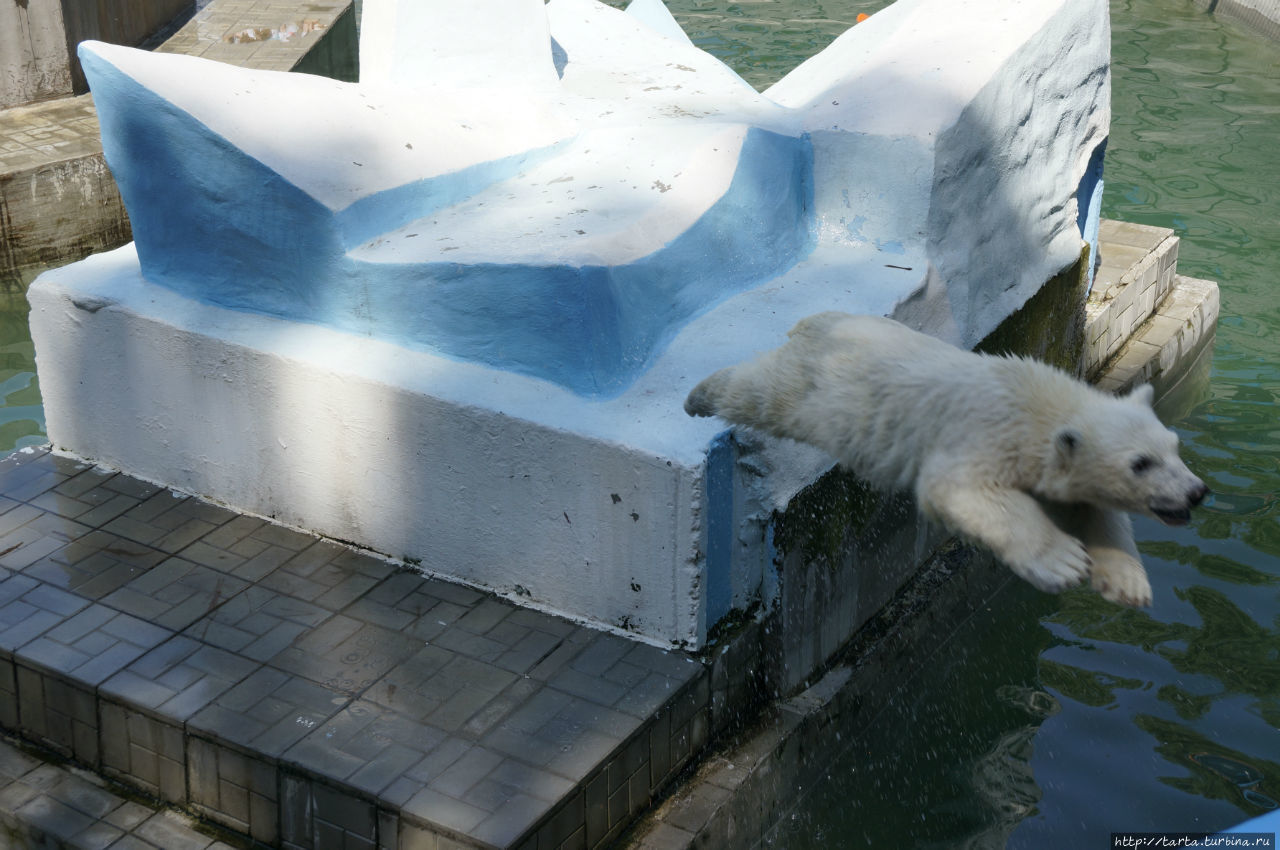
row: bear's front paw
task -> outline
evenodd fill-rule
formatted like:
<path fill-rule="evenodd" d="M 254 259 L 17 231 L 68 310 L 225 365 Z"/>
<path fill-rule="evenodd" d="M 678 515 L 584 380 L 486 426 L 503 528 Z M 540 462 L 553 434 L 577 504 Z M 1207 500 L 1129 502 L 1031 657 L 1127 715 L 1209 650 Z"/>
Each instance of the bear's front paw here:
<path fill-rule="evenodd" d="M 1090 572 L 1091 562 L 1087 549 L 1081 541 L 1069 535 L 1061 535 L 1052 543 L 1022 564 L 1012 563 L 1015 572 L 1042 591 L 1056 593 L 1081 583 Z"/>
<path fill-rule="evenodd" d="M 1114 550 L 1092 551 L 1093 565 L 1091 572 L 1091 585 L 1103 598 L 1116 603 L 1133 607 L 1146 607 L 1152 603 L 1152 591 L 1148 577 L 1140 562 L 1124 552 Z"/>

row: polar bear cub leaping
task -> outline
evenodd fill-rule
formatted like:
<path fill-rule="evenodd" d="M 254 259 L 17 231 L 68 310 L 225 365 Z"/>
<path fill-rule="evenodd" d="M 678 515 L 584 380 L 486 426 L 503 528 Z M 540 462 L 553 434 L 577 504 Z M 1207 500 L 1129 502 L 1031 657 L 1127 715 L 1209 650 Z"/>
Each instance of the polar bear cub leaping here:
<path fill-rule="evenodd" d="M 1107 599 L 1131 605 L 1150 605 L 1151 588 L 1136 549 L 1127 512 L 1145 513 L 1173 525 L 1185 524 L 1208 489 L 1178 458 L 1176 436 L 1159 422 L 1151 408 L 1152 390 L 1144 385 L 1124 398 L 1107 395 L 1049 366 L 1028 359 L 968 353 L 889 319 L 830 312 L 803 319 L 790 332 L 787 344 L 753 361 L 718 371 L 694 387 L 684 406 L 690 415 L 715 416 L 818 446 L 878 487 L 913 490 L 923 513 L 988 547 L 1022 577 L 1043 590 L 1057 592 L 1091 575 L 1092 585 Z"/>

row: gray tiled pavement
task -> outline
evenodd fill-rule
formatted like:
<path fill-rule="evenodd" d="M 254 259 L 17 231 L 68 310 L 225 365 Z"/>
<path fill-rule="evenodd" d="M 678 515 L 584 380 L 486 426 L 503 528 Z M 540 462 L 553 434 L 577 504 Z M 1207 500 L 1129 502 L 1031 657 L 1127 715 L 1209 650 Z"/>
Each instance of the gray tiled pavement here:
<path fill-rule="evenodd" d="M 695 660 L 515 605 L 467 587 L 431 579 L 372 556 L 43 450 L 25 450 L 0 461 L 0 726 L 101 775 L 268 845 L 289 848 L 599 847 L 609 843 L 708 738 L 709 674 Z M 0 810 L 36 814 L 104 847 L 164 846 L 164 831 L 182 825 L 173 818 L 127 829 L 52 795 L 37 796 L 0 789 Z"/>
<path fill-rule="evenodd" d="M 13 741 L 0 738 L 0 831 L 0 847 L 79 848 L 86 850 L 111 847 L 117 850 L 233 850 L 233 846 L 197 830 L 197 824 L 177 812 L 162 810 L 129 799 L 93 776 L 66 766 L 53 764 L 20 749 Z"/>
<path fill-rule="evenodd" d="M 291 848 L 597 847 L 609 842 L 708 736 L 707 673 L 693 660 L 512 605 L 474 590 L 430 579 L 344 547 L 46 452 L 23 452 L 0 461 L 0 726 L 105 776 L 267 844 Z M 348 13 L 349 0 L 316 0 L 301 7 L 293 0 L 214 0 L 160 48 L 262 69 L 294 69 Z M 212 847 L 208 837 L 179 837 L 181 819 L 122 801 L 105 815 L 31 784 L 48 766 L 6 775 L 7 751 L 0 750 L 0 820 L 18 819 L 53 847 Z M 97 119 L 89 96 L 6 110 L 0 125 L 0 174 L 42 168 L 47 162 L 100 157 Z"/>

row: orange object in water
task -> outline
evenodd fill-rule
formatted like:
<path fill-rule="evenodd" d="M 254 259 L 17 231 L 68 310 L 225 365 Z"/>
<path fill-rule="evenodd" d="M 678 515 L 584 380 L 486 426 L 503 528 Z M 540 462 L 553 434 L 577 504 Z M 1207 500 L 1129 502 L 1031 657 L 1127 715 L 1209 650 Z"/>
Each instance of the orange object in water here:
<path fill-rule="evenodd" d="M 859 13 L 856 18 L 855 23 L 860 23 L 868 19 L 870 15 L 866 13 Z"/>

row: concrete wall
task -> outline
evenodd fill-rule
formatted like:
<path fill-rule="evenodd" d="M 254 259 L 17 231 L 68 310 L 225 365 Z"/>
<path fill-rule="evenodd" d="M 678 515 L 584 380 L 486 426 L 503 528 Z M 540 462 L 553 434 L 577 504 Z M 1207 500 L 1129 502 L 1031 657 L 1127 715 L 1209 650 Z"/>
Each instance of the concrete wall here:
<path fill-rule="evenodd" d="M 72 91 L 67 45 L 64 35 L 62 5 L 56 0 L 26 0 L 26 2 L 0 2 L 0 109 L 67 95 Z"/>
<path fill-rule="evenodd" d="M 1195 0 L 1196 5 L 1212 13 L 1231 17 L 1241 21 L 1259 32 L 1273 39 L 1280 40 L 1280 0 Z"/>
<path fill-rule="evenodd" d="M 359 80 L 358 55 L 358 21 L 357 14 L 353 7 L 347 7 L 324 32 L 315 46 L 292 68 L 295 72 L 319 75 L 342 81 L 354 82 Z"/>
<path fill-rule="evenodd" d="M 66 42 L 70 52 L 71 80 L 75 92 L 82 93 L 89 90 L 74 49 L 82 40 L 90 39 L 131 46 L 138 45 L 173 21 L 177 16 L 193 7 L 193 0 L 62 0 L 62 16 L 65 24 Z"/>
<path fill-rule="evenodd" d="M 0 289 L 20 292 L 43 267 L 84 258 L 92 253 L 113 248 L 128 240 L 130 233 L 129 222 L 114 182 L 102 156 L 98 154 L 59 161 L 11 174 L 0 174 Z"/>
<path fill-rule="evenodd" d="M 83 40 L 95 39 L 117 44 L 138 45 L 193 5 L 191 0 L 15 0 L 0 3 L 0 109 L 87 91 L 87 86 L 73 47 Z"/>

